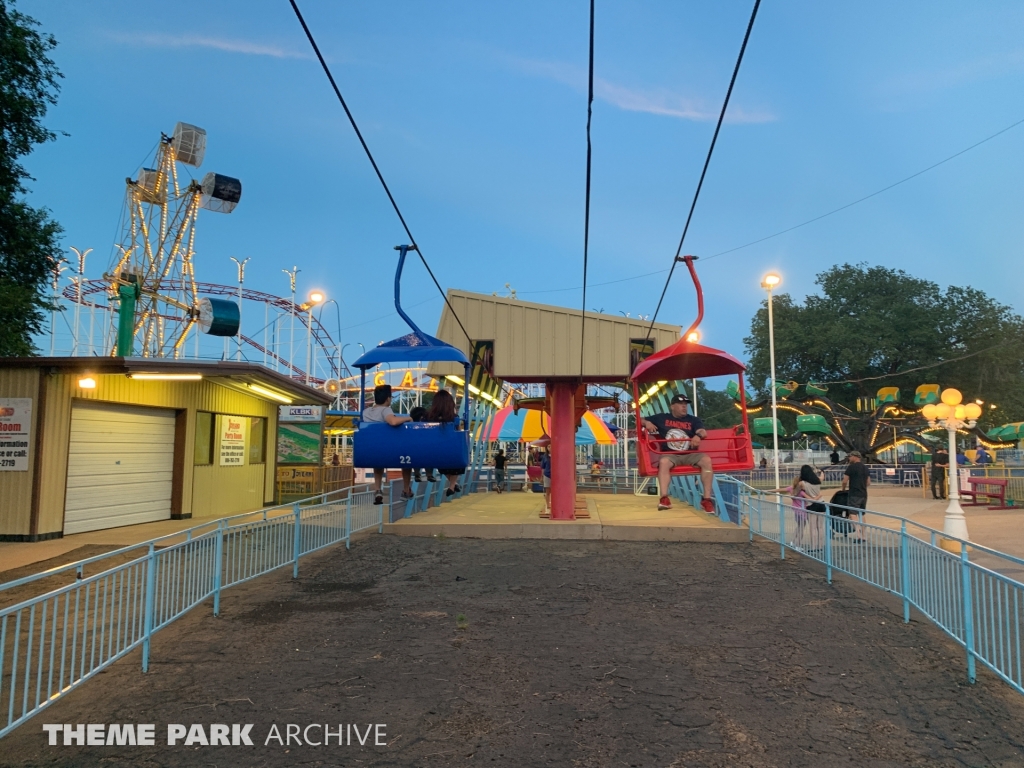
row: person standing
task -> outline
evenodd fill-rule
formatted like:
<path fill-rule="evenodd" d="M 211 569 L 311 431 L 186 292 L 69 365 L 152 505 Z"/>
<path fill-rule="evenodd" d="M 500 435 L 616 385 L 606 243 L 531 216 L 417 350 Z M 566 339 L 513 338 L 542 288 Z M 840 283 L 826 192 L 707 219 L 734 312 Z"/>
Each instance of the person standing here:
<path fill-rule="evenodd" d="M 540 456 L 539 462 L 543 477 L 543 484 L 545 499 L 546 509 L 550 510 L 551 496 L 551 457 L 548 449 L 545 446 Z"/>
<path fill-rule="evenodd" d="M 838 465 L 840 460 L 840 456 L 837 449 L 833 448 L 833 449 L 829 456 L 830 462 L 832 466 Z"/>
<path fill-rule="evenodd" d="M 867 467 L 863 464 L 862 455 L 859 451 L 854 451 L 849 454 L 849 462 L 842 481 L 842 490 L 848 490 L 848 506 L 855 509 L 866 509 L 868 490 L 870 483 L 870 477 Z"/>
<path fill-rule="evenodd" d="M 842 489 L 848 491 L 848 499 L 847 506 L 854 510 L 866 510 L 868 493 L 868 487 L 871 481 L 867 467 L 863 464 L 861 452 L 855 450 L 848 455 L 848 465 L 842 480 Z M 856 543 L 861 543 L 864 539 L 863 527 L 856 524 L 855 529 L 856 537 L 851 540 Z M 862 514 L 857 516 L 862 520 Z"/>
<path fill-rule="evenodd" d="M 940 446 L 934 451 L 931 461 L 931 475 L 930 482 L 931 490 L 934 500 L 946 499 L 946 476 L 949 466 L 949 455 L 947 449 Z"/>
<path fill-rule="evenodd" d="M 493 459 L 495 471 L 495 477 L 496 489 L 499 494 L 503 492 L 505 484 L 505 476 L 506 458 L 503 449 L 499 449 L 494 455 Z"/>

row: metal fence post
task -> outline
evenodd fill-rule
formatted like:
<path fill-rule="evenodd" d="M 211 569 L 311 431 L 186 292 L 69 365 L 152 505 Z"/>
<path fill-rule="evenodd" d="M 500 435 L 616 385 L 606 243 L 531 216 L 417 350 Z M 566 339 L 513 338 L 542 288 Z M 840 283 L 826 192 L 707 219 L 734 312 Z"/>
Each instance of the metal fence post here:
<path fill-rule="evenodd" d="M 218 532 L 215 547 L 215 563 L 213 593 L 214 600 L 213 607 L 213 612 L 214 616 L 219 616 L 220 608 L 220 596 L 222 585 L 223 576 L 224 536 L 224 522 L 218 520 Z"/>
<path fill-rule="evenodd" d="M 350 549 L 351 523 L 352 494 L 352 490 L 350 487 L 346 506 L 345 529 L 345 537 L 346 549 Z"/>
<path fill-rule="evenodd" d="M 964 639 L 967 656 L 967 673 L 968 681 L 972 684 L 976 682 L 975 654 L 973 624 L 973 605 L 971 591 L 971 584 L 970 567 L 968 559 L 967 543 L 961 541 L 961 562 L 963 609 L 964 631 Z"/>
<path fill-rule="evenodd" d="M 826 568 L 827 583 L 832 584 L 832 545 L 833 531 L 830 511 L 823 514 L 824 536 L 824 553 Z"/>
<path fill-rule="evenodd" d="M 776 501 L 779 511 L 779 532 L 780 554 L 780 559 L 785 559 L 785 526 L 784 503 L 780 494 L 776 493 Z"/>
<path fill-rule="evenodd" d="M 142 672 L 148 672 L 150 652 L 150 644 L 154 620 L 156 575 L 156 562 L 155 545 L 150 543 L 147 560 L 146 585 L 144 615 L 144 629 L 142 655 Z"/>
<path fill-rule="evenodd" d="M 901 591 L 903 599 L 904 622 L 909 624 L 910 616 L 910 578 L 909 555 L 909 544 L 907 534 L 906 519 L 901 521 L 900 557 L 901 563 Z"/>
<path fill-rule="evenodd" d="M 301 512 L 299 503 L 294 503 L 294 526 L 293 549 L 293 558 L 294 562 L 293 569 L 293 579 L 298 578 L 299 559 L 301 548 Z"/>

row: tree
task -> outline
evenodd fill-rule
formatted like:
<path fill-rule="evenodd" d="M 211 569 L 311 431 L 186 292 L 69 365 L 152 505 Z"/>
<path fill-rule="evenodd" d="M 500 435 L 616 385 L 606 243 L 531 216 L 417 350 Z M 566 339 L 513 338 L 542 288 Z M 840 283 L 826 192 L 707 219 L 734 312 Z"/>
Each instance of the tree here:
<path fill-rule="evenodd" d="M 31 336 L 41 330 L 45 310 L 51 308 L 45 292 L 48 279 L 60 255 L 59 238 L 62 230 L 46 209 L 30 207 L 22 198 L 28 192 L 24 183 L 32 178 L 18 160 L 31 152 L 34 146 L 55 139 L 56 135 L 41 123 L 49 107 L 56 104 L 61 74 L 48 55 L 58 44 L 52 36 L 36 31 L 39 23 L 15 10 L 11 2 L 0 0 L 0 356 L 35 354 Z"/>
<path fill-rule="evenodd" d="M 982 399 L 999 407 L 985 412 L 988 426 L 1024 418 L 1024 319 L 976 289 L 952 286 L 943 292 L 935 283 L 910 276 L 901 270 L 845 264 L 832 267 L 816 277 L 822 295 L 809 295 L 800 305 L 787 294 L 776 295 L 773 302 L 777 380 L 828 383 L 830 399 L 848 407 L 855 407 L 857 397 L 872 397 L 881 386 L 899 386 L 905 404 L 911 402 L 917 385 L 931 382 L 960 389 L 966 397 Z M 766 302 L 755 315 L 745 344 L 750 360 L 750 381 L 764 393 L 770 373 Z"/>
<path fill-rule="evenodd" d="M 741 411 L 736 407 L 736 402 L 724 391 L 712 390 L 707 387 L 703 381 L 697 381 L 698 398 L 698 414 L 707 429 L 717 429 L 731 427 L 741 423 L 742 417 Z"/>

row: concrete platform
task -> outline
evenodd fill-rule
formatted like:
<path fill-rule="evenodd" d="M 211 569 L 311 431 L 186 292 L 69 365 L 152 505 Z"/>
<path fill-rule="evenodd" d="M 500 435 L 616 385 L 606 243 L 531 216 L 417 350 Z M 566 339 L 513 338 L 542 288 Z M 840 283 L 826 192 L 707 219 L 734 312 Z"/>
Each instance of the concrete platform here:
<path fill-rule="evenodd" d="M 587 494 L 590 518 L 571 521 L 546 520 L 539 517 L 544 505 L 543 496 L 517 492 L 474 494 L 383 527 L 386 534 L 428 537 L 442 535 L 449 538 L 619 540 L 624 541 L 673 541 L 723 543 L 746 542 L 749 536 L 747 531 L 674 500 L 672 510 L 658 511 L 656 498 L 648 496 L 601 494 Z"/>

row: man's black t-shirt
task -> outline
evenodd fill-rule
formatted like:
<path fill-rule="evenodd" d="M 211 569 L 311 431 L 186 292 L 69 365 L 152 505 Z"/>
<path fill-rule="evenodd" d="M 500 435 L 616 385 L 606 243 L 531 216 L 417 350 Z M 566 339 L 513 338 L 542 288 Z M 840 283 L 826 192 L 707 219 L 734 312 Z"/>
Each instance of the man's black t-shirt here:
<path fill-rule="evenodd" d="M 944 452 L 943 453 L 937 452 L 933 453 L 931 463 L 935 467 L 945 468 L 949 466 L 949 454 Z"/>
<path fill-rule="evenodd" d="M 506 460 L 506 456 L 503 454 L 495 454 L 494 459 L 494 463 L 495 469 L 501 470 L 505 469 Z"/>
<path fill-rule="evenodd" d="M 869 473 L 867 468 L 862 462 L 851 462 L 848 466 L 845 472 L 845 476 L 849 478 L 849 493 L 857 495 L 866 495 L 868 491 L 867 488 Z"/>
<path fill-rule="evenodd" d="M 681 429 L 691 438 L 695 436 L 698 430 L 704 429 L 704 425 L 698 417 L 688 414 L 682 417 L 676 417 L 671 414 L 662 413 L 646 417 L 646 419 L 657 427 L 660 438 L 666 438 L 669 430 L 674 429 Z"/>

